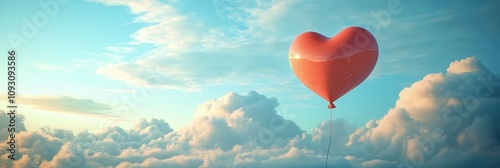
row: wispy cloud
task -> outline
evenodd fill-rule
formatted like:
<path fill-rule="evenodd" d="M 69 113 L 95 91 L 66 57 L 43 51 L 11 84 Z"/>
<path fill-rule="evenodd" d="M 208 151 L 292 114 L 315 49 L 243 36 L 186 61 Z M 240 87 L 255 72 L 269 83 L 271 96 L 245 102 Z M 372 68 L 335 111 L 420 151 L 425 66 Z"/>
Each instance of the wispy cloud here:
<path fill-rule="evenodd" d="M 221 10 L 239 13 L 237 17 L 230 16 L 230 19 L 236 19 L 241 26 L 228 31 L 227 27 L 219 25 L 215 26 L 208 24 L 208 21 L 189 14 L 182 13 L 174 8 L 175 4 L 169 4 L 156 1 L 148 1 L 143 4 L 139 4 L 131 2 L 103 1 L 97 1 L 107 5 L 121 5 L 129 7 L 132 13 L 137 15 L 136 21 L 150 23 L 150 25 L 140 29 L 131 35 L 137 42 L 144 44 L 151 44 L 156 47 L 144 54 L 140 59 L 129 61 L 121 61 L 104 64 L 95 72 L 110 79 L 123 81 L 136 86 L 155 87 L 172 89 L 193 90 L 198 90 L 208 86 L 224 84 L 237 85 L 244 85 L 258 81 L 279 82 L 284 81 L 283 74 L 291 73 L 286 57 L 289 45 L 293 37 L 298 33 L 314 26 L 318 22 L 294 25 L 295 29 L 291 32 L 288 19 L 301 20 L 316 20 L 312 19 L 330 11 L 323 7 L 320 14 L 304 11 L 300 14 L 296 13 L 304 5 L 311 5 L 316 8 L 323 5 L 298 1 L 290 2 L 227 3 L 221 2 L 213 2 L 217 6 L 222 5 Z M 321 24 L 324 30 L 329 26 Z M 262 11 L 269 14 L 261 14 Z"/>
<path fill-rule="evenodd" d="M 123 60 L 119 58 L 107 63 L 101 64 L 96 73 L 111 79 L 125 82 L 131 85 L 197 91 L 209 86 L 225 84 L 240 86 L 260 80 L 270 83 L 287 80 L 281 77 L 291 74 L 290 68 L 286 58 L 291 41 L 299 34 L 306 31 L 317 31 L 327 36 L 332 36 L 344 27 L 355 25 L 366 26 L 370 22 L 380 29 L 374 31 L 379 42 L 380 52 L 379 62 L 371 76 L 379 76 L 397 74 L 413 74 L 424 75 L 429 68 L 423 68 L 430 59 L 451 51 L 450 47 L 444 51 L 440 44 L 467 37 L 463 32 L 468 30 L 472 26 L 462 26 L 451 29 L 445 27 L 450 23 L 456 23 L 467 14 L 457 13 L 458 8 L 454 5 L 442 10 L 425 9 L 426 11 L 417 11 L 410 6 L 426 6 L 428 2 L 409 2 L 401 3 L 401 13 L 391 15 L 387 25 L 380 25 L 377 18 L 373 16 L 373 12 L 387 11 L 387 5 L 367 1 L 365 5 L 349 1 L 335 1 L 320 3 L 313 1 L 213 1 L 214 9 L 207 11 L 216 13 L 218 18 L 205 16 L 201 17 L 196 11 L 180 10 L 190 2 L 167 2 L 151 0 L 140 3 L 133 1 L 98 0 L 97 2 L 105 5 L 126 6 L 136 16 L 135 21 L 149 24 L 131 34 L 133 44 L 152 45 L 153 49 L 138 54 L 135 59 Z M 215 19 L 228 24 L 213 24 Z M 430 42 L 429 35 L 438 40 Z M 120 48 L 107 48 L 114 51 Z M 432 62 L 444 62 L 440 59 Z"/>
<path fill-rule="evenodd" d="M 40 96 L 19 96 L 17 99 L 17 103 L 24 106 L 28 106 L 34 109 L 50 111 L 68 113 L 66 114 L 84 115 L 88 116 L 105 117 L 119 117 L 114 115 L 110 114 L 111 109 L 110 106 L 97 102 L 91 99 L 77 98 L 67 96 L 57 95 L 42 95 Z"/>

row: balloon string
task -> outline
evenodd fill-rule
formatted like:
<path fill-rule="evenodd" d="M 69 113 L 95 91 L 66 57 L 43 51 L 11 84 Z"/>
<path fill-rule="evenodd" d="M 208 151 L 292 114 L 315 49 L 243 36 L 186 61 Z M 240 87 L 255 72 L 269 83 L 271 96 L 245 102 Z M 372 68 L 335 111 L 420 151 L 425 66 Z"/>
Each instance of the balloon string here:
<path fill-rule="evenodd" d="M 328 109 L 330 110 L 330 126 L 329 139 L 327 151 L 326 160 L 326 168 L 328 167 L 328 161 L 330 148 L 332 136 L 332 108 Z"/>

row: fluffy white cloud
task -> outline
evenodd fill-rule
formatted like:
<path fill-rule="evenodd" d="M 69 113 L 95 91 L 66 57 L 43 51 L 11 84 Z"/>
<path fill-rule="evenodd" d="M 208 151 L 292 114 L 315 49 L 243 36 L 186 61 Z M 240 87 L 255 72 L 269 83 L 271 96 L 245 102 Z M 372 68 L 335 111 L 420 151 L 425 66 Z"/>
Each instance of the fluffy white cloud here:
<path fill-rule="evenodd" d="M 187 126 L 175 131 L 162 119 L 140 120 L 128 131 L 118 127 L 106 128 L 97 133 L 84 132 L 74 135 L 70 131 L 43 129 L 33 132 L 20 131 L 17 135 L 19 160 L 12 162 L 4 155 L 0 159 L 9 167 L 39 166 L 44 167 L 229 167 L 319 167 L 324 165 L 329 132 L 329 122 L 323 122 L 309 134 L 301 129 L 292 121 L 286 120 L 276 112 L 277 100 L 252 91 L 245 95 L 229 93 L 219 98 L 207 101 L 198 107 L 194 119 Z M 333 120 L 333 140 L 329 164 L 333 167 L 495 167 L 500 164 L 500 131 L 495 123 L 500 119 L 500 78 L 486 70 L 481 62 L 472 57 L 451 63 L 448 73 L 440 73 L 430 74 L 401 91 L 395 106 L 382 119 L 369 121 L 362 127 L 357 129 L 343 119 Z M 7 147 L 2 144 L 0 151 L 5 151 Z"/>
<path fill-rule="evenodd" d="M 468 57 L 468 58 L 458 61 L 458 60 L 451 63 L 447 70 L 447 73 L 454 74 L 458 74 L 470 72 L 484 71 L 485 69 L 483 65 L 477 62 L 479 60 L 477 60 L 473 57 Z"/>
<path fill-rule="evenodd" d="M 416 166 L 432 167 L 434 162 L 442 164 L 451 163 L 451 155 L 461 155 L 474 158 L 470 160 L 461 160 L 461 166 L 474 163 L 483 164 L 492 163 L 490 157 L 500 158 L 499 147 L 500 143 L 497 139 L 500 131 L 493 125 L 499 118 L 500 102 L 500 78 L 486 70 L 481 63 L 473 57 L 461 60 L 451 63 L 446 74 L 440 73 L 430 74 L 400 92 L 400 99 L 396 102 L 396 106 L 388 111 L 388 114 L 381 119 L 369 122 L 365 127 L 361 128 L 351 135 L 348 145 L 357 147 L 357 151 L 370 154 L 376 159 L 395 160 L 400 156 L 411 165 Z"/>

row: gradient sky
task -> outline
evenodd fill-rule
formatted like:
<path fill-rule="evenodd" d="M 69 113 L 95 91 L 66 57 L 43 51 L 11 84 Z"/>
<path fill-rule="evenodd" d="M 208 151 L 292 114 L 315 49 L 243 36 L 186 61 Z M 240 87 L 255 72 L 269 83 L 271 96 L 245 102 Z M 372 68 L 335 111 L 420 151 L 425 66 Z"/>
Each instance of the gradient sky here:
<path fill-rule="evenodd" d="M 429 73 L 443 72 L 450 62 L 472 56 L 483 62 L 487 68 L 496 74 L 500 72 L 498 65 L 500 51 L 497 46 L 500 42 L 498 1 L 477 1 L 445 2 L 400 0 L 398 5 L 387 1 L 281 1 L 198 1 L 192 0 L 182 1 L 172 0 L 144 2 L 105 0 L 78 1 L 72 0 L 47 9 L 43 5 L 26 0 L 0 5 L 1 36 L 0 45 L 3 50 L 14 48 L 18 53 L 20 112 L 28 118 L 26 125 L 29 131 L 45 126 L 69 129 L 79 132 L 84 129 L 94 130 L 106 125 L 117 125 L 127 128 L 140 118 L 163 118 L 175 129 L 181 128 L 191 120 L 197 107 L 205 101 L 217 98 L 229 92 L 244 94 L 253 91 L 279 99 L 278 113 L 295 122 L 308 133 L 328 117 L 327 102 L 303 86 L 293 74 L 288 63 L 288 48 L 293 39 L 302 32 L 315 31 L 330 37 L 347 26 L 362 26 L 374 33 L 380 48 L 379 59 L 374 71 L 366 81 L 337 101 L 333 118 L 342 118 L 361 127 L 369 120 L 382 117 L 398 98 L 398 92 Z M 379 20 L 376 13 L 388 12 L 391 19 Z M 21 43 L 12 42 L 14 36 L 25 38 Z M 393 13 L 389 11 L 391 5 L 396 5 L 398 10 Z M 25 27 L 34 24 L 36 33 Z M 7 77 L 3 74 L 0 81 L 5 84 Z M 151 78 L 160 79 L 155 83 Z M 6 69 L 3 63 L 0 69 Z"/>
<path fill-rule="evenodd" d="M 19 105 L 16 137 L 17 161 L 11 161 L 6 153 L 0 153 L 0 166 L 15 167 L 234 167 L 323 167 L 326 159 L 331 167 L 498 167 L 500 163 L 500 130 L 498 126 L 500 103 L 500 51 L 497 46 L 500 42 L 500 0 L 439 2 L 430 0 L 388 0 L 384 1 L 318 0 L 235 0 L 41 0 L 37 1 L 19 0 L 0 4 L 0 46 L 6 56 L 9 49 L 17 51 L 17 101 Z M 328 103 L 304 86 L 293 74 L 288 59 L 288 51 L 291 43 L 301 32 L 312 31 L 331 37 L 348 26 L 359 26 L 368 29 L 378 41 L 379 59 L 373 72 L 363 83 L 335 102 L 333 127 L 330 131 Z M 11 118 L 0 110 L 0 137 L 8 137 L 7 123 Z M 0 73 L 0 83 L 7 84 L 7 73 Z M 333 135 L 329 158 L 326 153 L 330 135 Z M 0 150 L 5 152 L 10 147 L 3 141 Z M 6 110 L 7 101 L 0 101 L 0 109 Z M 7 93 L 4 89 L 0 98 L 6 100 Z M 6 64 L 1 63 L 0 69 L 7 70 Z"/>

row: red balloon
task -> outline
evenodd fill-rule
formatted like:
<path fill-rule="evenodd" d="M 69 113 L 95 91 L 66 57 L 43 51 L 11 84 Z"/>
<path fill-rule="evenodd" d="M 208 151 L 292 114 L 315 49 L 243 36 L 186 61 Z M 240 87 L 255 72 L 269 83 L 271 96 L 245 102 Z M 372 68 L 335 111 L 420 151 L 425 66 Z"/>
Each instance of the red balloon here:
<path fill-rule="evenodd" d="M 306 32 L 299 35 L 292 43 L 289 52 L 289 60 L 293 71 L 300 81 L 311 90 L 329 102 L 329 108 L 335 108 L 333 102 L 353 89 L 366 79 L 373 70 L 376 64 L 378 57 L 378 45 L 375 38 L 370 32 L 363 28 L 359 27 L 348 27 L 343 30 L 333 37 L 329 38 L 315 32 Z"/>

